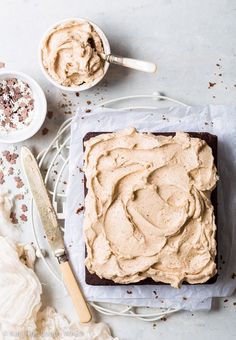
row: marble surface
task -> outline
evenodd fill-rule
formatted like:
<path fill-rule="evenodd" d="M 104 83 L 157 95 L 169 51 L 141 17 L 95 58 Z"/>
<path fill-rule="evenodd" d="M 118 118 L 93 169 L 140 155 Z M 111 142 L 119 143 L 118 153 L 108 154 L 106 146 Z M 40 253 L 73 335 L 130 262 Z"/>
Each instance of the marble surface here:
<path fill-rule="evenodd" d="M 190 104 L 234 104 L 236 92 L 236 72 L 235 63 L 236 49 L 234 44 L 236 31 L 236 3 L 232 0 L 215 1 L 211 0 L 190 1 L 186 0 L 173 1 L 169 0 L 143 0 L 117 1 L 101 0 L 97 2 L 90 0 L 85 1 L 73 0 L 0 0 L 0 29 L 1 35 L 0 60 L 6 63 L 7 68 L 25 72 L 34 77 L 44 89 L 47 96 L 49 110 L 53 112 L 53 118 L 47 118 L 41 131 L 26 143 L 38 152 L 51 140 L 61 123 L 72 115 L 78 105 L 86 105 L 88 100 L 94 105 L 102 100 L 130 94 L 151 93 L 159 91 Z M 73 94 L 66 97 L 47 82 L 40 70 L 38 62 L 38 45 L 42 35 L 49 26 L 61 19 L 75 16 L 88 18 L 98 24 L 107 34 L 113 53 L 157 62 L 158 72 L 154 75 L 146 74 L 122 68 L 111 66 L 107 75 L 102 83 L 96 87 L 77 96 Z M 212 312 L 180 312 L 167 318 L 166 322 L 145 323 L 141 321 L 119 317 L 102 316 L 95 313 L 96 320 L 103 320 L 109 323 L 115 335 L 123 340 L 163 338 L 181 340 L 204 338 L 205 339 L 236 339 L 235 305 L 236 293 L 232 297 L 225 299 L 214 299 Z M 51 304 L 71 317 L 75 317 L 71 303 L 61 286 L 56 283 L 39 260 L 37 267 L 37 271 L 43 284 L 44 296 L 44 303 Z M 30 221 L 21 225 L 20 238 L 25 241 L 32 241 Z M 9 188 L 15 193 L 15 186 L 9 182 Z M 209 88 L 209 82 L 217 84 Z M 4 150 L 7 146 L 1 145 L 0 149 Z"/>

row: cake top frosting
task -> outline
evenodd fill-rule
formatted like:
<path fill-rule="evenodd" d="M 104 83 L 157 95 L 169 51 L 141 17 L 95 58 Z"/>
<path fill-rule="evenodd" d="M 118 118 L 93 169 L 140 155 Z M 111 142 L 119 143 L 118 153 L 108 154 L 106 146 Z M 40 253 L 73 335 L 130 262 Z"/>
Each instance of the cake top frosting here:
<path fill-rule="evenodd" d="M 87 249 L 86 266 L 91 273 L 95 273 L 99 276 L 120 283 L 134 283 L 149 277 L 156 281 L 168 283 L 175 287 L 180 287 L 183 280 L 192 283 L 204 283 L 217 272 L 215 261 L 216 249 L 215 232 L 216 228 L 213 207 L 210 200 L 210 195 L 216 184 L 217 178 L 217 173 L 211 149 L 206 142 L 198 138 L 192 138 L 186 133 L 179 132 L 174 136 L 156 136 L 152 134 L 140 133 L 133 128 L 122 131 L 98 135 L 85 143 L 85 163 L 84 168 L 88 191 L 85 202 L 84 232 Z"/>

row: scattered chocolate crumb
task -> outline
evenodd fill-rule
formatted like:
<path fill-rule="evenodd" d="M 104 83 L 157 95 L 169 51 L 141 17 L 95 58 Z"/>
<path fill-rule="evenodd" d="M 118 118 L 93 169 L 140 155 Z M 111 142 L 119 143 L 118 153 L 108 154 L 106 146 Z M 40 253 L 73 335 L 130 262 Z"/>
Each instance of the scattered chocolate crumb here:
<path fill-rule="evenodd" d="M 16 213 L 12 212 L 10 213 L 10 217 L 12 224 L 18 224 L 18 219 L 16 217 Z"/>
<path fill-rule="evenodd" d="M 222 76 L 222 73 L 217 74 L 220 76 Z"/>
<path fill-rule="evenodd" d="M 90 105 L 91 103 L 91 101 L 89 100 L 87 100 L 87 104 Z"/>
<path fill-rule="evenodd" d="M 187 298 L 185 297 L 183 297 L 183 300 L 187 300 Z"/>
<path fill-rule="evenodd" d="M 156 295 L 157 295 L 157 293 L 154 289 L 153 293 Z"/>
<path fill-rule="evenodd" d="M 62 182 L 64 183 L 62 184 L 67 185 L 67 182 L 65 181 Z"/>
<path fill-rule="evenodd" d="M 233 305 L 236 306 L 236 302 L 233 302 Z"/>
<path fill-rule="evenodd" d="M 91 112 L 91 109 L 86 109 L 85 112 L 87 113 Z"/>
<path fill-rule="evenodd" d="M 15 199 L 18 200 L 23 200 L 24 199 L 24 195 L 22 194 L 17 194 L 16 196 L 15 194 Z"/>
<path fill-rule="evenodd" d="M 15 176 L 17 177 L 14 177 L 14 179 L 16 183 L 16 187 L 18 188 L 22 188 L 24 185 L 23 181 L 22 180 L 19 176 Z"/>
<path fill-rule="evenodd" d="M 210 125 L 206 122 L 203 124 L 208 125 Z"/>
<path fill-rule="evenodd" d="M 21 214 L 20 217 L 21 220 L 25 222 L 28 220 L 27 216 L 25 214 Z"/>
<path fill-rule="evenodd" d="M 4 176 L 4 175 L 3 171 L 0 170 L 0 185 L 4 184 L 5 181 Z"/>
<path fill-rule="evenodd" d="M 21 209 L 23 212 L 27 212 L 28 211 L 28 207 L 24 204 L 22 204 Z"/>
<path fill-rule="evenodd" d="M 220 64 L 217 63 L 216 66 L 219 67 L 220 67 Z"/>
<path fill-rule="evenodd" d="M 130 294 L 128 295 L 132 294 L 132 291 L 127 290 L 127 294 Z"/>
<path fill-rule="evenodd" d="M 166 118 L 163 114 L 162 116 L 162 119 L 165 120 L 166 120 Z"/>
<path fill-rule="evenodd" d="M 191 315 L 194 316 L 193 312 Z"/>
<path fill-rule="evenodd" d="M 209 82 L 208 85 L 208 89 L 209 89 L 215 86 L 217 84 L 215 83 Z"/>
<path fill-rule="evenodd" d="M 228 299 L 226 299 L 225 298 L 224 303 L 228 302 Z"/>
<path fill-rule="evenodd" d="M 53 111 L 48 111 L 47 113 L 47 117 L 48 119 L 52 119 L 53 117 Z"/>
<path fill-rule="evenodd" d="M 231 277 L 233 280 L 236 276 L 236 274 L 234 273 L 232 273 Z"/>
<path fill-rule="evenodd" d="M 67 97 L 67 94 L 63 93 L 62 94 L 63 97 Z"/>
<path fill-rule="evenodd" d="M 233 86 L 236 87 L 236 84 Z"/>
<path fill-rule="evenodd" d="M 167 321 L 167 318 L 165 317 L 163 317 L 159 320 L 166 321 Z"/>
<path fill-rule="evenodd" d="M 19 156 L 18 154 L 14 153 L 10 153 L 10 151 L 6 150 L 4 151 L 3 151 L 2 155 L 3 153 L 3 155 L 10 164 L 16 164 L 16 160 Z"/>
<path fill-rule="evenodd" d="M 214 100 L 215 98 L 217 97 L 213 95 Z"/>
<path fill-rule="evenodd" d="M 76 211 L 76 214 L 79 214 L 83 212 L 84 210 L 84 206 L 79 207 Z"/>
<path fill-rule="evenodd" d="M 58 173 L 55 169 L 53 172 L 57 175 Z"/>
<path fill-rule="evenodd" d="M 14 168 L 12 167 L 11 166 L 8 170 L 8 175 L 13 175 L 14 171 Z"/>
<path fill-rule="evenodd" d="M 225 87 L 226 91 L 228 88 L 229 87 Z"/>
<path fill-rule="evenodd" d="M 81 93 L 77 92 L 74 94 L 78 97 L 81 95 L 79 94 Z"/>
<path fill-rule="evenodd" d="M 157 325 L 156 323 L 153 323 L 153 328 L 155 329 Z"/>
<path fill-rule="evenodd" d="M 47 135 L 49 131 L 49 129 L 45 127 L 44 129 L 43 127 L 42 134 L 43 135 Z"/>

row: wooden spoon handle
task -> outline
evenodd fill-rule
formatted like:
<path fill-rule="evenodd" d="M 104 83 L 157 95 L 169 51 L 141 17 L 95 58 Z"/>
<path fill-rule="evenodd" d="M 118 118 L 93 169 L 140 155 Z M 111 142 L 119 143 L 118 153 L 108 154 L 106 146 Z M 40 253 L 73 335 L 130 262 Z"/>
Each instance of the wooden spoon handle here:
<path fill-rule="evenodd" d="M 91 313 L 86 302 L 79 286 L 76 280 L 69 263 L 70 262 L 66 261 L 60 263 L 60 267 L 62 274 L 64 283 L 72 300 L 74 306 L 76 310 L 79 317 L 81 323 L 88 323 L 91 319 L 92 318 Z"/>

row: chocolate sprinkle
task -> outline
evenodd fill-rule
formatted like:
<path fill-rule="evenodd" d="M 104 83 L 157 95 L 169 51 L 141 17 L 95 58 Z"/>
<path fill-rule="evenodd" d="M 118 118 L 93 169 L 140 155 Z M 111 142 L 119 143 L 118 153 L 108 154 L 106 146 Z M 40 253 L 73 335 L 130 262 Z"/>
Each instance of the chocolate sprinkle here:
<path fill-rule="evenodd" d="M 28 220 L 27 216 L 25 214 L 21 214 L 20 217 L 21 220 L 25 222 Z"/>
<path fill-rule="evenodd" d="M 44 129 L 43 127 L 42 134 L 43 135 L 47 135 L 47 134 L 49 131 L 49 129 L 45 127 Z"/>
<path fill-rule="evenodd" d="M 47 113 L 47 117 L 48 119 L 52 119 L 53 115 L 53 111 L 48 111 Z"/>
<path fill-rule="evenodd" d="M 76 214 L 79 214 L 83 212 L 84 210 L 84 206 L 81 207 L 76 210 Z"/>
<path fill-rule="evenodd" d="M 208 90 L 209 89 L 215 86 L 217 84 L 215 83 L 209 82 L 208 86 Z"/>
<path fill-rule="evenodd" d="M 34 101 L 32 91 L 28 84 L 19 79 L 15 78 L 8 79 L 2 80 L 0 82 L 0 130 L 8 132 L 18 130 L 23 128 L 29 125 L 32 120 L 32 116 L 34 108 Z"/>

